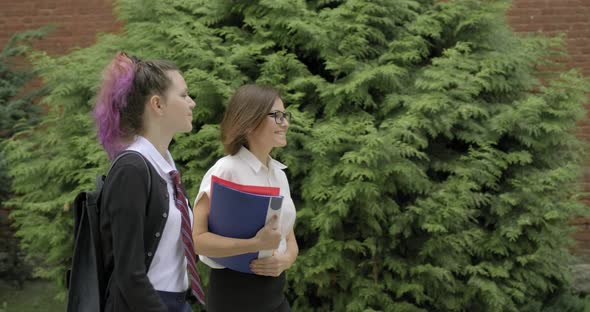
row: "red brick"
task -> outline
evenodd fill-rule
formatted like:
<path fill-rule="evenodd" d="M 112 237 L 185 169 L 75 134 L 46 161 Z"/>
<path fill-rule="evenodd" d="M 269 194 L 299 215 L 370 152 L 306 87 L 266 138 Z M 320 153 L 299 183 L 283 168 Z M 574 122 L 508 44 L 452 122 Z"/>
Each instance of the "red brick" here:
<path fill-rule="evenodd" d="M 519 15 L 513 15 L 515 16 L 510 16 L 508 19 L 509 22 L 511 26 L 518 25 L 525 25 L 530 23 L 531 21 L 530 17 L 529 16 Z"/>
<path fill-rule="evenodd" d="M 576 240 L 581 241 L 590 241 L 590 229 L 586 229 L 588 228 L 586 226 L 582 226 L 577 228 L 579 229 L 572 235 Z"/>
<path fill-rule="evenodd" d="M 56 1 L 37 1 L 39 2 L 35 3 L 35 8 L 38 9 L 55 9 L 57 8 L 57 4 Z"/>
<path fill-rule="evenodd" d="M 8 16 L 23 16 L 27 15 L 31 12 L 31 8 L 29 7 L 25 4 L 16 4 L 3 9 L 3 14 L 1 15 Z"/>
<path fill-rule="evenodd" d="M 568 33 L 568 39 L 572 40 L 575 39 L 581 39 L 585 41 L 590 41 L 590 25 L 585 27 L 579 28 L 581 27 L 570 25 L 570 30 Z"/>
<path fill-rule="evenodd" d="M 540 8 L 545 7 L 547 6 L 545 2 L 546 1 L 530 0 L 516 0 L 518 1 L 513 1 L 513 7 L 520 8 Z"/>
<path fill-rule="evenodd" d="M 574 218 L 570 223 L 570 224 L 575 225 L 585 225 L 590 224 L 590 217 L 576 217 L 578 218 Z"/>

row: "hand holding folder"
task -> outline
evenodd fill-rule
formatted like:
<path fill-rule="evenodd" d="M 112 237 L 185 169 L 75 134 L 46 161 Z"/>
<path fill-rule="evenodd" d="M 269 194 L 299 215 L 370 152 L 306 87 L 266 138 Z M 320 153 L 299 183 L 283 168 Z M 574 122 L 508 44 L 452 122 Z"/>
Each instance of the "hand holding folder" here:
<path fill-rule="evenodd" d="M 259 230 L 255 236 L 263 245 L 260 246 L 265 250 L 260 250 L 258 254 L 258 259 L 264 258 L 272 256 L 273 251 L 280 242 L 281 238 L 280 232 L 278 230 L 278 216 L 274 215 L 271 215 L 269 221 L 268 219 L 264 227 Z"/>
<path fill-rule="evenodd" d="M 210 210 L 208 226 L 210 232 L 227 237 L 247 239 L 255 237 L 260 229 L 276 215 L 278 225 L 283 197 L 279 195 L 280 189 L 276 187 L 266 187 L 237 184 L 212 175 Z M 255 259 L 272 255 L 272 250 L 249 253 L 227 257 L 210 257 L 214 261 L 233 270 L 253 274 L 249 267 L 250 262 Z"/>

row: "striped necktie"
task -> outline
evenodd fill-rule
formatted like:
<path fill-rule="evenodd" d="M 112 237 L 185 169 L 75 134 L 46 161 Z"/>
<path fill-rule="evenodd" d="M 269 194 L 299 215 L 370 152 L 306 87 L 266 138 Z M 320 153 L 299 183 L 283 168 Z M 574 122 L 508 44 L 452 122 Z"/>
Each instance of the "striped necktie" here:
<path fill-rule="evenodd" d="M 200 279 L 196 269 L 196 259 L 194 249 L 194 245 L 192 237 L 192 229 L 190 221 L 189 211 L 186 198 L 184 194 L 179 171 L 174 170 L 169 173 L 173 182 L 176 208 L 181 212 L 181 227 L 180 234 L 183 244 L 184 254 L 187 261 L 187 269 L 189 273 L 191 290 L 194 296 L 198 299 L 201 304 L 205 304 L 205 296 L 202 288 Z"/>

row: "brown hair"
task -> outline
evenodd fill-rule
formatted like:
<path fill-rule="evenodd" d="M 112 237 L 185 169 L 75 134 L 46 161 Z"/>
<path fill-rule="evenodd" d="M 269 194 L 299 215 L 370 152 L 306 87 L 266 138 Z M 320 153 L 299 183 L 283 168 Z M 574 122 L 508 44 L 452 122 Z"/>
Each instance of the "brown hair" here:
<path fill-rule="evenodd" d="M 281 97 L 279 92 L 271 87 L 250 84 L 240 87 L 230 99 L 220 126 L 221 130 L 221 138 L 224 145 L 224 150 L 226 154 L 233 155 L 237 153 L 242 146 L 248 147 L 248 143 L 246 137 L 247 133 L 255 129 L 259 126 L 270 111 L 276 99 Z"/>
<path fill-rule="evenodd" d="M 136 135 L 143 129 L 142 121 L 142 117 L 145 110 L 145 105 L 147 101 L 151 96 L 156 95 L 164 96 L 167 89 L 171 86 L 172 82 L 167 73 L 169 71 L 179 71 L 178 67 L 170 61 L 164 60 L 140 60 L 135 57 L 135 75 L 133 84 L 128 96 L 128 107 L 121 112 L 121 128 L 129 135 Z"/>

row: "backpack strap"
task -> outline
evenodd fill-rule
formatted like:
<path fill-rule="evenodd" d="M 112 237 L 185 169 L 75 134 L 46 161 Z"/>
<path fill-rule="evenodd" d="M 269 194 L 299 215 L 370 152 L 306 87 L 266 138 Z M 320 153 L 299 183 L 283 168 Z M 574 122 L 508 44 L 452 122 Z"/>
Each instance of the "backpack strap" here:
<path fill-rule="evenodd" d="M 96 185 L 98 190 L 101 190 L 101 194 L 104 183 L 104 181 L 118 160 L 119 160 L 123 157 L 130 154 L 135 154 L 139 156 L 142 160 L 147 170 L 148 176 L 148 189 L 147 187 L 148 193 L 147 191 L 148 197 L 148 202 L 151 194 L 151 171 L 144 156 L 139 152 L 132 150 L 126 150 L 122 152 L 112 161 L 112 162 L 106 175 L 97 176 Z"/>

